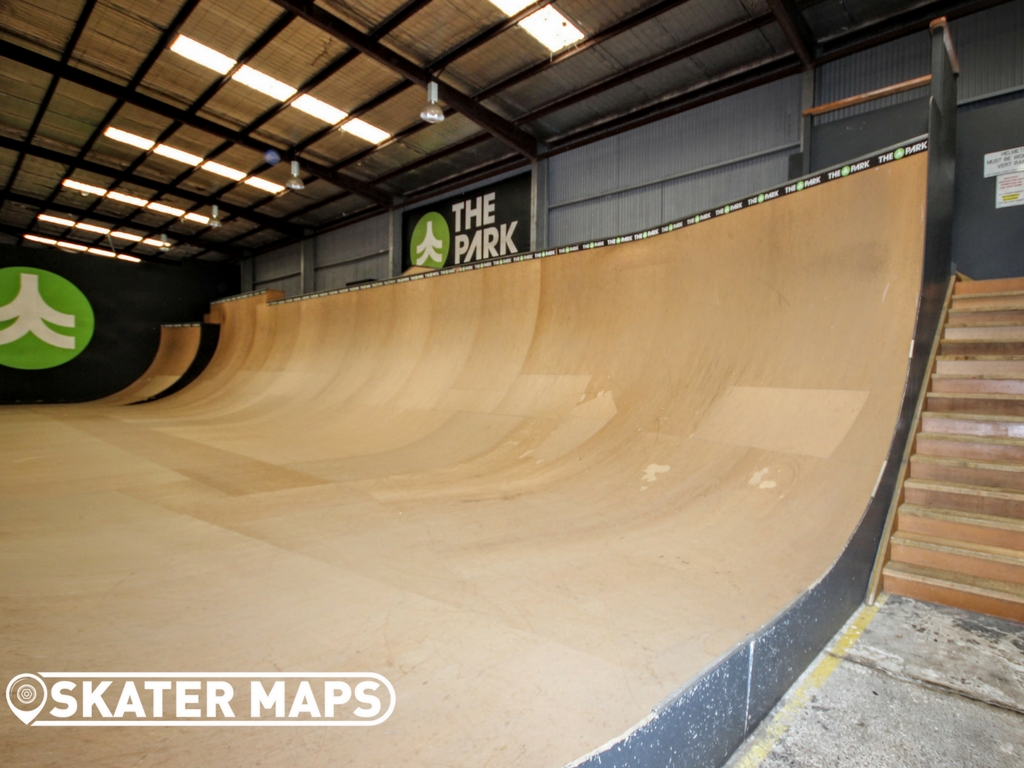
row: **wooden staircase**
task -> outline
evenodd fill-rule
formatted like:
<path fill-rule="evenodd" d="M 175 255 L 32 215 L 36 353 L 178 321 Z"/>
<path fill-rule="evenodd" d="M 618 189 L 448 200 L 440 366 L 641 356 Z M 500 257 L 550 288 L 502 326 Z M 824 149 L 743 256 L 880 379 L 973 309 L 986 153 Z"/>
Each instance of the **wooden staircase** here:
<path fill-rule="evenodd" d="M 881 586 L 889 592 L 1024 622 L 1024 278 L 1001 280 L 956 282 L 946 319 L 888 545 Z"/>

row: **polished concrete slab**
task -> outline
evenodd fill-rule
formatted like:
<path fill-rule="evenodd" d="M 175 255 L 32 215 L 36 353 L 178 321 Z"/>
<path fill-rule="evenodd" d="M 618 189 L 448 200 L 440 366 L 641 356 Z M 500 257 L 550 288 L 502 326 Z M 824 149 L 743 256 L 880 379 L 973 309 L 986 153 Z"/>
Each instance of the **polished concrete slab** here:
<path fill-rule="evenodd" d="M 893 768 L 984 766 L 988 768 L 1019 768 L 1024 765 L 1024 625 L 892 595 L 876 613 L 868 607 L 843 631 L 730 761 L 729 768 L 834 768 L 840 766 L 887 766 Z"/>

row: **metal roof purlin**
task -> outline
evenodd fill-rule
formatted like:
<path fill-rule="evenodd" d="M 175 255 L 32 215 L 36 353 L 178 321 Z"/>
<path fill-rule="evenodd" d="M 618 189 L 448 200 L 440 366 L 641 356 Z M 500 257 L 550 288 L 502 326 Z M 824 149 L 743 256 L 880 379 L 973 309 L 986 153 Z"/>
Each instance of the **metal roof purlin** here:
<path fill-rule="evenodd" d="M 817 42 L 811 29 L 802 13 L 793 0 L 766 0 L 794 51 L 799 57 L 805 68 L 809 69 L 814 66 L 817 52 Z"/>

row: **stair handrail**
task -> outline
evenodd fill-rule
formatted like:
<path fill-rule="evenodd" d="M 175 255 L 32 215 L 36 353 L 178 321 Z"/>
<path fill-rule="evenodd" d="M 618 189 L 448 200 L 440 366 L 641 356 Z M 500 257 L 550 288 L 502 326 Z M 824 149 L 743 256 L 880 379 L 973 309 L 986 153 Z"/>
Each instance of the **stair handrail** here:
<path fill-rule="evenodd" d="M 958 275 L 952 274 L 949 280 L 945 298 L 932 345 L 926 370 L 927 374 L 919 393 L 915 408 L 913 420 L 900 465 L 897 484 L 888 509 L 865 599 L 866 605 L 874 605 L 880 590 L 882 571 L 890 558 L 891 550 L 891 538 L 897 512 L 904 499 L 904 484 L 909 472 L 910 458 L 915 448 L 917 439 L 921 426 L 921 417 L 930 387 L 933 373 Z"/>

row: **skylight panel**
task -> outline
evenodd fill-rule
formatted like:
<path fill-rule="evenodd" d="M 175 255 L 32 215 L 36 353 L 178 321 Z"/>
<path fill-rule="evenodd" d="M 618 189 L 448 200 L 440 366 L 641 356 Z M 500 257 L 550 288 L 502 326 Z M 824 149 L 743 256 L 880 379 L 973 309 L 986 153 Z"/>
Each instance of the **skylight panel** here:
<path fill-rule="evenodd" d="M 191 212 L 185 214 L 183 218 L 187 220 L 192 221 L 206 225 L 208 225 L 210 221 L 209 217 L 207 216 Z"/>
<path fill-rule="evenodd" d="M 100 234 L 109 234 L 111 230 L 110 229 L 90 224 L 80 222 L 75 224 L 75 227 L 82 230 Z"/>
<path fill-rule="evenodd" d="M 504 12 L 508 16 L 512 16 L 531 4 L 537 0 L 490 0 L 490 2 Z"/>
<path fill-rule="evenodd" d="M 153 150 L 155 154 L 163 156 L 194 167 L 200 165 L 204 160 L 200 157 L 168 146 L 164 144 L 156 144 Z"/>
<path fill-rule="evenodd" d="M 43 237 L 31 234 L 24 234 L 23 238 L 33 242 L 49 245 L 57 245 L 57 240 L 50 238 Z"/>
<path fill-rule="evenodd" d="M 61 184 L 68 188 L 102 197 L 107 194 L 107 190 L 92 185 L 86 184 L 68 179 L 64 179 Z"/>
<path fill-rule="evenodd" d="M 254 176 L 245 179 L 244 183 L 257 188 L 268 192 L 272 194 L 279 194 L 285 190 L 285 186 L 265 180 L 259 177 Z"/>
<path fill-rule="evenodd" d="M 121 254 L 117 254 L 117 259 L 135 263 L 140 263 L 141 259 L 123 253 Z"/>
<path fill-rule="evenodd" d="M 192 61 L 215 71 L 222 75 L 226 75 L 236 64 L 236 60 L 222 54 L 194 40 L 183 35 L 179 35 L 169 49 Z"/>
<path fill-rule="evenodd" d="M 59 247 L 71 250 L 77 251 L 84 252 L 88 250 L 87 246 L 75 243 L 64 241 L 58 241 L 57 244 Z"/>
<path fill-rule="evenodd" d="M 334 107 L 307 94 L 303 94 L 294 101 L 291 106 L 313 116 L 318 118 L 331 125 L 335 125 L 348 116 L 347 113 Z"/>
<path fill-rule="evenodd" d="M 127 240 L 133 242 L 140 242 L 144 239 L 140 236 L 135 234 L 124 232 L 114 231 L 110 233 L 112 237 Z"/>
<path fill-rule="evenodd" d="M 292 97 L 298 90 L 274 78 L 243 64 L 231 78 L 279 101 L 284 101 Z"/>
<path fill-rule="evenodd" d="M 158 248 L 162 248 L 169 244 L 161 240 L 151 238 L 147 238 L 142 240 L 142 244 L 147 245 Z"/>
<path fill-rule="evenodd" d="M 151 150 L 154 146 L 155 142 L 138 135 L 109 126 L 104 130 L 104 136 L 113 140 L 133 146 L 146 151 Z"/>
<path fill-rule="evenodd" d="M 358 118 L 354 118 L 341 126 L 341 130 L 356 136 L 374 144 L 379 144 L 391 137 L 390 134 Z"/>
<path fill-rule="evenodd" d="M 148 204 L 148 200 L 114 191 L 110 191 L 105 195 L 110 199 L 128 204 L 139 207 L 144 207 Z"/>
<path fill-rule="evenodd" d="M 148 209 L 167 214 L 172 216 L 179 217 L 183 216 L 186 212 L 184 210 L 170 206 L 157 202 L 150 202 L 147 206 Z"/>
<path fill-rule="evenodd" d="M 553 53 L 561 50 L 566 47 L 583 39 L 583 33 L 578 29 L 556 9 L 551 6 L 546 6 L 521 21 L 519 25 Z"/>
<path fill-rule="evenodd" d="M 202 169 L 210 172 L 230 179 L 234 181 L 241 181 L 247 174 L 241 171 L 213 161 L 207 161 L 201 165 Z"/>
<path fill-rule="evenodd" d="M 61 218 L 46 214 L 38 214 L 37 218 L 42 221 L 55 224 L 66 227 L 74 227 L 76 223 L 72 220 Z"/>
<path fill-rule="evenodd" d="M 93 247 L 88 247 L 88 252 L 95 255 L 111 258 L 117 257 L 117 254 L 112 251 L 107 250 Z"/>

